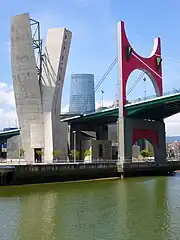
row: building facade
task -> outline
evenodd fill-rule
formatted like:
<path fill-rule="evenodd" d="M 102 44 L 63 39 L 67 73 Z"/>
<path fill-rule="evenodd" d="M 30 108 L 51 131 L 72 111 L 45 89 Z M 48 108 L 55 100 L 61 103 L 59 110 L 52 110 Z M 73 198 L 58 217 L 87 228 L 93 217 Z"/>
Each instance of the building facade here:
<path fill-rule="evenodd" d="M 71 77 L 71 88 L 70 92 L 69 109 L 69 113 L 75 114 L 79 114 L 90 113 L 95 111 L 95 101 L 94 82 L 94 75 L 92 74 L 73 74 Z"/>
<path fill-rule="evenodd" d="M 71 32 L 64 28 L 52 29 L 48 30 L 47 38 L 44 51 L 41 72 L 38 73 L 37 68 L 37 64 L 35 56 L 34 45 L 31 26 L 31 20 L 28 13 L 23 14 L 12 17 L 11 22 L 11 61 L 16 109 L 19 123 L 21 140 L 24 151 L 24 157 L 26 161 L 33 162 L 37 157 L 37 151 L 43 153 L 44 162 L 52 162 L 53 156 L 53 152 L 58 149 L 62 151 L 62 158 L 67 157 L 66 151 L 67 147 L 66 132 L 68 128 L 61 124 L 59 119 L 61 108 L 61 99 L 65 73 L 68 58 L 71 39 Z M 40 79 L 38 74 L 42 74 Z"/>

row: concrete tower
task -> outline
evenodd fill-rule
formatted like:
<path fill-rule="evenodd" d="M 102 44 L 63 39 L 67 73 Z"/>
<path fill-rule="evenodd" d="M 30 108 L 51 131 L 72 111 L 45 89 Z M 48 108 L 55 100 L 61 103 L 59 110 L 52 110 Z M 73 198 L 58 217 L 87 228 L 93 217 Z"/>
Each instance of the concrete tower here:
<path fill-rule="evenodd" d="M 67 157 L 67 151 L 65 147 L 67 140 L 67 127 L 62 126 L 59 118 L 61 107 L 61 98 L 64 79 L 68 57 L 71 39 L 71 32 L 70 32 L 64 28 L 48 30 L 45 50 L 42 59 L 42 63 L 37 72 L 37 63 L 35 57 L 34 45 L 37 43 L 33 39 L 31 25 L 31 20 L 28 13 L 12 17 L 11 22 L 11 60 L 14 90 L 17 114 L 21 131 L 21 135 L 22 147 L 25 152 L 24 160 L 34 162 L 36 155 L 38 149 L 44 152 L 44 162 L 52 162 L 53 156 L 53 151 L 58 149 L 61 150 L 63 159 Z"/>
<path fill-rule="evenodd" d="M 56 29 L 49 29 L 48 31 L 46 43 L 45 48 L 44 59 L 42 67 L 42 83 L 41 87 L 42 93 L 43 118 L 44 126 L 44 158 L 46 162 L 52 161 L 53 156 L 52 152 L 59 149 L 61 152 L 61 159 L 67 159 L 67 143 L 68 127 L 66 123 L 65 124 L 60 122 L 61 102 L 63 85 L 68 57 L 72 33 L 64 28 Z"/>

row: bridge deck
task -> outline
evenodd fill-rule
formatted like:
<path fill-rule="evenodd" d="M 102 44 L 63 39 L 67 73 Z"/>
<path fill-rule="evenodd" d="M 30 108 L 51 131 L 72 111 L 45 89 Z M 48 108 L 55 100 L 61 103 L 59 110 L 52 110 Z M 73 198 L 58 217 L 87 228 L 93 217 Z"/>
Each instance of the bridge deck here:
<path fill-rule="evenodd" d="M 134 104 L 130 104 L 126 105 L 127 116 L 136 118 L 157 120 L 161 120 L 171 116 L 180 112 L 180 94 L 178 93 L 179 94 L 168 95 L 170 96 L 157 97 L 157 98 Z"/>
<path fill-rule="evenodd" d="M 125 105 L 126 112 L 128 117 L 146 119 L 157 120 L 161 120 L 171 116 L 180 112 L 180 93 L 176 93 L 178 94 L 174 94 L 167 96 L 157 97 L 153 99 L 147 100 L 140 102 L 133 103 Z M 89 123 L 92 122 L 97 124 L 99 123 L 103 123 L 107 124 L 116 122 L 119 116 L 119 108 L 117 107 L 98 112 L 92 113 L 74 117 L 70 118 L 63 119 L 62 121 L 77 124 Z"/>
<path fill-rule="evenodd" d="M 125 107 L 127 114 L 128 117 L 145 119 L 160 120 L 164 119 L 180 112 L 180 93 L 176 93 L 178 94 L 173 94 L 166 96 L 159 97 L 141 102 L 139 102 L 128 104 Z M 113 108 L 94 113 L 76 116 L 71 117 L 69 118 L 65 118 L 60 121 L 64 122 L 68 122 L 72 124 L 84 124 L 82 123 L 89 124 L 100 124 L 104 123 L 105 124 L 116 123 L 119 116 L 119 108 L 117 107 Z M 20 134 L 20 130 L 18 129 L 14 129 L 16 130 L 4 131 L 0 132 L 0 141 L 4 141 L 12 137 Z"/>

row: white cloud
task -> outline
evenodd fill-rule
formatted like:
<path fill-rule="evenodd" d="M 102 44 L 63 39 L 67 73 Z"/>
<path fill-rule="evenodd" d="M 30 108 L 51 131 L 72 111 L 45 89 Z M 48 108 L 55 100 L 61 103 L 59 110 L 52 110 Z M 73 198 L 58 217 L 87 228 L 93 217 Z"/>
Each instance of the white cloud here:
<path fill-rule="evenodd" d="M 4 82 L 0 82 L 0 106 L 1 108 L 1 104 L 13 106 L 15 106 L 15 102 L 13 89 L 11 85 L 9 87 L 8 84 Z"/>
<path fill-rule="evenodd" d="M 166 135 L 169 136 L 178 136 L 176 135 L 180 136 L 180 113 L 177 114 L 170 117 L 165 120 L 166 128 Z"/>
<path fill-rule="evenodd" d="M 108 107 L 113 106 L 111 105 L 115 102 L 111 100 L 104 100 L 103 103 L 103 107 Z M 95 108 L 98 109 L 100 107 L 102 107 L 102 101 L 99 101 L 95 103 Z"/>
<path fill-rule="evenodd" d="M 67 113 L 69 110 L 69 105 L 64 105 L 66 106 L 62 106 L 61 111 L 61 113 Z"/>
<path fill-rule="evenodd" d="M 17 118 L 15 108 L 15 103 L 14 94 L 13 90 L 12 85 L 8 85 L 8 84 L 4 82 L 0 82 L 0 130 L 6 127 L 12 127 L 16 126 L 17 122 Z"/>
<path fill-rule="evenodd" d="M 9 87 L 8 86 L 7 83 L 1 82 L 0 83 L 0 89 L 5 88 Z"/>
<path fill-rule="evenodd" d="M 0 108 L 0 129 L 1 129 L 9 127 L 16 127 L 17 125 L 17 118 L 16 111 L 14 110 L 7 111 L 4 109 Z"/>

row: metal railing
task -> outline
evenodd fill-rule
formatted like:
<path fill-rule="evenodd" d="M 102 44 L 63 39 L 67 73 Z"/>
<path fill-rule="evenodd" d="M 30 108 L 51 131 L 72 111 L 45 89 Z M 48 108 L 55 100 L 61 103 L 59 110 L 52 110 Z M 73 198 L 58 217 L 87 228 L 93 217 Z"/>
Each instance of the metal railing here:
<path fill-rule="evenodd" d="M 160 97 L 156 95 L 152 95 L 150 96 L 136 99 L 131 101 L 132 100 L 128 101 L 127 100 L 127 104 L 130 104 L 139 102 L 148 100 L 157 98 Z M 173 89 L 173 90 L 166 92 L 164 92 L 162 96 L 172 95 L 173 94 L 180 93 L 180 89 Z"/>
<path fill-rule="evenodd" d="M 46 162 L 40 162 L 26 161 L 23 159 L 0 159 L 0 166 L 5 165 L 45 165 L 49 164 L 51 165 L 58 164 L 56 165 L 63 164 L 91 164 L 98 163 L 96 164 L 111 163 L 123 163 L 121 162 L 130 163 L 151 163 L 155 163 L 155 160 L 151 158 L 147 158 L 143 159 L 142 158 L 138 158 L 136 159 L 126 159 L 122 161 L 121 159 L 102 159 L 84 160 L 75 160 L 77 161 L 71 160 L 52 160 L 52 162 L 44 163 Z M 180 157 L 178 158 L 175 157 L 171 158 L 166 158 L 167 162 L 180 162 Z"/>
<path fill-rule="evenodd" d="M 160 96 L 154 95 L 150 95 L 150 96 L 138 98 L 134 100 L 127 100 L 126 104 L 131 104 L 141 102 L 148 100 L 155 99 L 159 97 Z M 164 92 L 162 96 L 172 95 L 173 94 L 180 93 L 180 89 L 173 89 L 173 90 L 165 92 Z M 113 108 L 114 106 L 114 108 L 118 107 L 118 101 L 114 101 L 116 102 L 110 106 L 106 107 L 106 109 L 108 109 Z M 101 109 L 101 106 L 98 111 L 95 112 L 104 111 L 105 109 Z"/>

